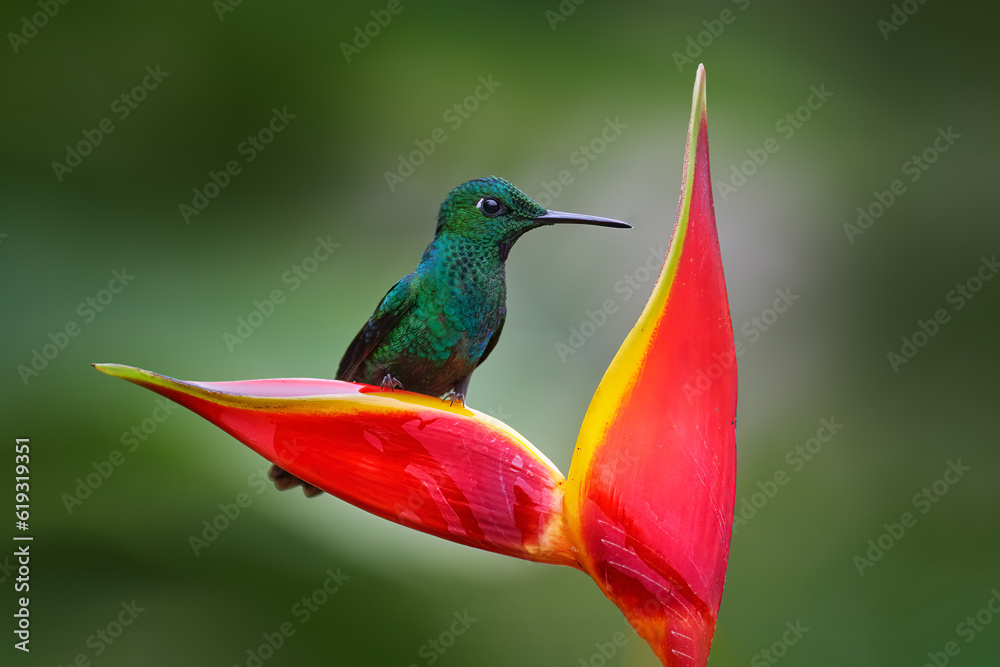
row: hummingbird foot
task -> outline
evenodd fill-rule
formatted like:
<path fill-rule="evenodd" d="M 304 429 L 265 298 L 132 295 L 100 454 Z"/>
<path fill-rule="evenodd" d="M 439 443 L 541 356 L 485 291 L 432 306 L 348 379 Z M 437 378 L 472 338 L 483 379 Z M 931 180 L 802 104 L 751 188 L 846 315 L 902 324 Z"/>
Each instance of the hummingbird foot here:
<path fill-rule="evenodd" d="M 396 378 L 390 374 L 386 374 L 381 383 L 381 390 L 383 391 L 387 390 L 392 391 L 397 388 L 403 390 L 403 384 Z"/>
<path fill-rule="evenodd" d="M 460 403 L 462 407 L 465 407 L 465 397 L 464 393 L 453 390 L 451 390 L 446 394 L 445 394 L 442 400 L 449 401 L 449 405 L 453 406 L 456 400 Z"/>
<path fill-rule="evenodd" d="M 269 479 L 274 482 L 276 488 L 280 491 L 288 490 L 297 486 L 301 485 L 305 496 L 311 498 L 324 492 L 321 489 L 289 473 L 276 465 L 272 465 L 268 474 Z"/>

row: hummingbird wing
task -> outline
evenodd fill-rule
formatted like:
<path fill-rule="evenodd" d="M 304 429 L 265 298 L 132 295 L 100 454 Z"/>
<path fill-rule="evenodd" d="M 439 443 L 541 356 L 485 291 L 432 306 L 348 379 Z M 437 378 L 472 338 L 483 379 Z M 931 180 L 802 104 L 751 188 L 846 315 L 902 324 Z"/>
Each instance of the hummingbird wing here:
<path fill-rule="evenodd" d="M 488 341 L 483 353 L 476 364 L 476 368 L 482 364 L 496 345 L 501 334 L 505 321 L 505 312 L 497 328 Z M 471 372 L 458 381 L 451 390 L 454 396 L 460 398 L 464 404 L 471 376 Z"/>
<path fill-rule="evenodd" d="M 483 363 L 489 355 L 496 345 L 503 329 L 506 315 L 504 314 L 497 328 L 489 340 L 486 347 L 477 364 L 477 367 Z"/>
<path fill-rule="evenodd" d="M 404 315 L 413 307 L 414 299 L 412 284 L 415 276 L 411 273 L 395 284 L 380 301 L 373 314 L 352 341 L 342 357 L 337 374 L 336 379 L 355 382 L 355 375 L 360 365 L 374 350 L 384 338 L 399 322 Z"/>

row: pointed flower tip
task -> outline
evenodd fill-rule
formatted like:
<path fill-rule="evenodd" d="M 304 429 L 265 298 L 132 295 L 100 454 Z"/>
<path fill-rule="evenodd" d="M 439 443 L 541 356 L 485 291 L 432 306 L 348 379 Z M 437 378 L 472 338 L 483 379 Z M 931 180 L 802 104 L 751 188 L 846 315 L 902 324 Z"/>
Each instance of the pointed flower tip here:
<path fill-rule="evenodd" d="M 147 372 L 135 367 L 120 364 L 110 363 L 93 363 L 92 366 L 99 371 L 108 375 L 129 381 L 136 382 L 142 379 Z"/>
<path fill-rule="evenodd" d="M 707 85 L 706 74 L 704 65 L 699 65 L 696 76 L 693 92 L 690 133 L 693 135 L 697 126 L 702 122 L 707 110 L 707 97 L 706 93 Z"/>
<path fill-rule="evenodd" d="M 699 92 L 699 97 L 703 112 L 707 106 L 707 78 L 704 68 L 699 73 L 696 82 L 696 86 Z"/>
<path fill-rule="evenodd" d="M 115 363 L 103 363 L 97 362 L 90 365 L 100 371 L 108 374 L 113 375 L 123 370 L 139 370 L 134 367 Z"/>

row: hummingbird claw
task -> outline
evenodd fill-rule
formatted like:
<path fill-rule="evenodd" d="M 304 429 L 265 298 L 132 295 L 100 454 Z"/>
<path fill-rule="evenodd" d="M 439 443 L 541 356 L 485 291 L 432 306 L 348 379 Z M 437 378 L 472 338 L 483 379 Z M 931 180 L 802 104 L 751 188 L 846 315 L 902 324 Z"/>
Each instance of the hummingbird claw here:
<path fill-rule="evenodd" d="M 285 491 L 301 484 L 304 493 L 306 497 L 311 498 L 323 493 L 321 489 L 298 478 L 276 465 L 272 465 L 268 474 L 269 479 L 274 482 L 276 488 L 280 491 Z"/>
<path fill-rule="evenodd" d="M 458 392 L 454 390 L 451 390 L 444 396 L 442 400 L 449 401 L 449 405 L 452 407 L 457 399 L 464 408 L 465 405 L 465 397 L 464 393 Z"/>
<path fill-rule="evenodd" d="M 390 374 L 386 374 L 383 379 L 381 384 L 381 388 L 384 392 L 386 390 L 393 391 L 397 388 L 403 390 L 403 384 L 397 379 Z"/>

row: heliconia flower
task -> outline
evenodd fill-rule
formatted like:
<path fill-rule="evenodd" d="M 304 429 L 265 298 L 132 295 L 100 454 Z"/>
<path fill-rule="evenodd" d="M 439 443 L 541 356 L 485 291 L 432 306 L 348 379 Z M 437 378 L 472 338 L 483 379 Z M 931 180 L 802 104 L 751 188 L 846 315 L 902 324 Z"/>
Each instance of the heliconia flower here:
<path fill-rule="evenodd" d="M 735 483 L 735 424 L 737 385 L 734 343 L 713 208 L 708 153 L 704 68 L 698 67 L 677 218 L 664 264 L 648 303 L 599 384 L 581 428 L 568 479 L 543 454 L 509 426 L 475 410 L 424 395 L 335 380 L 284 379 L 188 383 L 125 365 L 95 364 L 100 370 L 150 389 L 198 413 L 291 474 L 376 515 L 458 543 L 534 561 L 573 566 L 589 574 L 667 666 L 705 666 L 721 600 L 733 518 Z"/>

